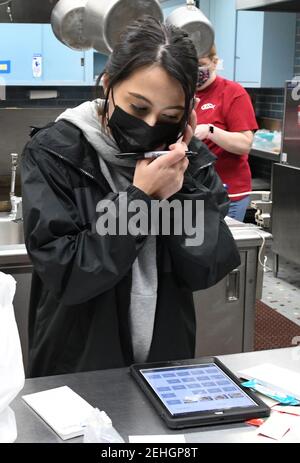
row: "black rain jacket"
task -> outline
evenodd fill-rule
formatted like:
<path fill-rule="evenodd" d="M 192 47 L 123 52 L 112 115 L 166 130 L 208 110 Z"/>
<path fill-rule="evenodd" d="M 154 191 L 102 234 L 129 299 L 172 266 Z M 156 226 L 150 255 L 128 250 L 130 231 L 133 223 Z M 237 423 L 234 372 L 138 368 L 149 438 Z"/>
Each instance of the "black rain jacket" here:
<path fill-rule="evenodd" d="M 120 215 L 119 195 L 112 192 L 100 170 L 98 156 L 79 128 L 63 119 L 36 132 L 25 147 L 22 155 L 21 166 L 25 244 L 34 267 L 31 291 L 29 315 L 29 376 L 41 376 L 127 366 L 134 362 L 129 321 L 129 314 L 131 283 L 131 267 L 145 240 L 145 236 L 98 235 L 95 226 L 98 217 L 95 205 L 104 198 L 114 201 Z M 193 137 L 189 148 L 198 151 L 200 155 L 191 159 L 182 188 L 173 198 L 198 200 L 203 199 L 205 204 L 204 241 L 201 246 L 185 246 L 186 235 L 157 236 L 158 294 L 153 336 L 148 361 L 174 360 L 194 357 L 195 339 L 195 317 L 192 292 L 212 286 L 240 264 L 240 257 L 231 233 L 223 219 L 228 209 L 229 199 L 213 166 L 215 158 L 202 143 Z M 128 200 L 141 199 L 151 203 L 151 198 L 131 184 L 127 190 Z"/>

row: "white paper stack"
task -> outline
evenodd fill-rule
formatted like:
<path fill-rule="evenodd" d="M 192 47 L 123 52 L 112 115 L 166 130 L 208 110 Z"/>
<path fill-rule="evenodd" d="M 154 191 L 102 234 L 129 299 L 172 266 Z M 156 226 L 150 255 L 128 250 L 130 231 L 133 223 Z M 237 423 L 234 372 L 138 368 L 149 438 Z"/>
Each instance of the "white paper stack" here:
<path fill-rule="evenodd" d="M 66 386 L 61 387 L 22 396 L 23 400 L 62 438 L 64 440 L 79 436 L 84 434 L 84 424 L 86 419 L 94 410 L 92 406 L 70 388 Z"/>

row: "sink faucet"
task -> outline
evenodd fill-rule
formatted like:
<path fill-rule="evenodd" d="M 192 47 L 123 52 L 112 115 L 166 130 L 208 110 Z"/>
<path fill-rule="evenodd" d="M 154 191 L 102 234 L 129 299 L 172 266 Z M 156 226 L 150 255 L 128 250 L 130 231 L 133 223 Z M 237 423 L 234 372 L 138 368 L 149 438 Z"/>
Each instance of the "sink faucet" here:
<path fill-rule="evenodd" d="M 16 172 L 18 164 L 18 154 L 14 153 L 11 153 L 11 159 L 12 163 L 11 168 L 12 173 L 11 178 L 11 182 L 10 197 L 11 207 L 10 218 L 14 221 L 16 221 L 23 220 L 22 207 L 22 198 L 15 195 L 15 194 Z"/>

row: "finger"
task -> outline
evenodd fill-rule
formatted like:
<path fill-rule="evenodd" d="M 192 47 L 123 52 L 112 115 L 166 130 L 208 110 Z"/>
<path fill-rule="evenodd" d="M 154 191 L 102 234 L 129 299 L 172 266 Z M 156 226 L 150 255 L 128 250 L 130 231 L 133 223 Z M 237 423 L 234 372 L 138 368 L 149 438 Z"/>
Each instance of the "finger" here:
<path fill-rule="evenodd" d="M 185 142 L 188 146 L 190 142 L 197 126 L 197 115 L 195 109 L 192 109 L 190 113 L 189 119 L 181 141 Z M 194 102 L 194 108 L 199 103 L 200 99 L 198 97 L 195 104 Z"/>
<path fill-rule="evenodd" d="M 187 157 L 185 157 L 185 158 L 179 161 L 174 165 L 171 167 L 173 170 L 175 176 L 177 174 L 175 173 L 181 172 L 179 173 L 184 173 L 186 170 L 189 164 L 189 161 Z"/>
<path fill-rule="evenodd" d="M 180 162 L 180 169 L 182 173 L 184 173 L 188 167 L 189 163 L 189 159 L 187 158 L 186 158 L 181 161 Z"/>
<path fill-rule="evenodd" d="M 189 125 L 190 125 L 193 131 L 194 132 L 196 128 L 197 124 L 197 115 L 195 110 L 194 109 L 191 113 L 189 121 Z"/>
<path fill-rule="evenodd" d="M 141 168 L 145 167 L 151 163 L 153 161 L 150 159 L 140 159 L 142 160 L 137 160 L 136 167 L 134 168 Z"/>
<path fill-rule="evenodd" d="M 194 136 L 200 139 L 200 133 L 197 125 L 194 135 Z"/>
<path fill-rule="evenodd" d="M 158 157 L 155 161 L 157 165 L 166 166 L 170 166 L 175 164 L 186 157 L 185 152 L 187 148 L 186 144 L 182 143 L 177 143 L 169 146 L 170 150 L 168 153 Z"/>
<path fill-rule="evenodd" d="M 194 134 L 194 131 L 190 125 L 188 124 L 185 130 L 182 140 L 182 142 L 186 144 L 187 146 L 190 143 L 191 139 Z"/>
<path fill-rule="evenodd" d="M 169 150 L 181 149 L 182 147 L 184 148 L 184 152 L 188 150 L 188 147 L 186 143 L 182 141 L 183 142 L 177 142 L 171 145 L 169 145 Z"/>

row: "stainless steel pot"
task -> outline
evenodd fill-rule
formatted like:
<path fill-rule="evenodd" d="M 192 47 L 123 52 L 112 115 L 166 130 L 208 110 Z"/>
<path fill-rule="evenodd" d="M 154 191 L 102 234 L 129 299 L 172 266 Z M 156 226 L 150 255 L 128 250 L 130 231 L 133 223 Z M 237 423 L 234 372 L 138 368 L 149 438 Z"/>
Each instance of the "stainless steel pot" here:
<path fill-rule="evenodd" d="M 208 54 L 214 42 L 214 30 L 212 24 L 204 14 L 195 6 L 195 2 L 192 0 L 187 0 L 187 4 L 172 11 L 170 15 L 166 18 L 165 23 L 174 25 L 185 30 L 193 41 L 197 51 L 198 57 L 202 57 Z"/>
<path fill-rule="evenodd" d="M 115 45 L 119 38 L 120 34 L 132 20 L 136 19 L 146 14 L 150 15 L 161 21 L 163 20 L 163 13 L 158 0 L 88 0 L 86 5 L 84 19 L 84 27 L 88 32 L 94 48 L 102 53 L 107 54 L 111 53 Z"/>
<path fill-rule="evenodd" d="M 59 1 L 52 10 L 51 21 L 51 25 L 56 38 L 69 47 L 76 50 L 86 50 L 92 48 L 91 38 L 85 32 L 83 22 L 87 0 L 59 0 Z"/>

